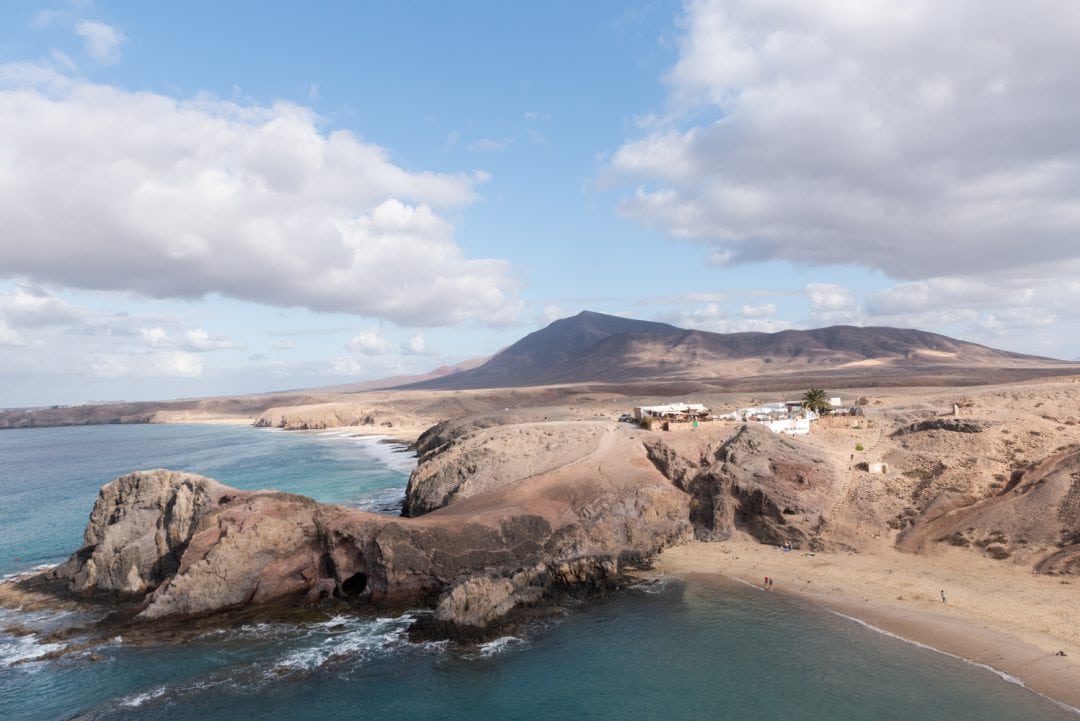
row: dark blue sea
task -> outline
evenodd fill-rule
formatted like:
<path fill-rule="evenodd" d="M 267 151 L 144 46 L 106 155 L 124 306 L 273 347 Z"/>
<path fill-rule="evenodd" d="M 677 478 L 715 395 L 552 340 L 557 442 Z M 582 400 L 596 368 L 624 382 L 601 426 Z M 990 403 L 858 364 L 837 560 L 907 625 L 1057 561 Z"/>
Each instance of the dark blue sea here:
<path fill-rule="evenodd" d="M 810 605 L 739 584 L 710 581 L 651 583 L 567 609 L 564 614 L 478 648 L 461 649 L 444 643 L 411 644 L 404 635 L 411 618 L 334 616 L 301 623 L 265 622 L 208 630 L 182 643 L 126 643 L 122 636 L 101 647 L 53 660 L 33 660 L 57 647 L 40 641 L 46 631 L 78 620 L 57 613 L 0 611 L 0 628 L 25 627 L 40 631 L 30 636 L 0 631 L 0 719 L 176 719 L 241 721 L 245 719 L 459 719 L 473 721 L 528 719 L 710 719 L 740 721 L 1077 721 L 1079 716 L 986 669 L 885 636 Z M 99 486 L 133 469 L 161 467 L 194 471 L 244 489 L 273 488 L 309 495 L 319 500 L 396 514 L 414 458 L 392 446 L 343 434 L 289 433 L 228 426 L 147 425 L 0 431 L 0 576 L 62 561 L 78 545 Z"/>

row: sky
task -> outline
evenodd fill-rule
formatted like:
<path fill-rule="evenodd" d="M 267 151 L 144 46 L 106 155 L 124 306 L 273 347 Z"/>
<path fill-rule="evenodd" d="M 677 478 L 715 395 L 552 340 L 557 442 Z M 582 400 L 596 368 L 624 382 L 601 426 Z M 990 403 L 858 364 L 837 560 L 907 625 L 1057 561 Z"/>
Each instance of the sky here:
<path fill-rule="evenodd" d="M 144 2 L 8 0 L 0 6 L 0 407 L 179 398 L 303 388 L 414 373 L 490 354 L 558 318 L 591 310 L 719 332 L 774 331 L 842 324 L 921 328 L 1012 351 L 1069 359 L 1080 358 L 1080 8 L 1073 2 L 802 0 L 586 2 Z"/>

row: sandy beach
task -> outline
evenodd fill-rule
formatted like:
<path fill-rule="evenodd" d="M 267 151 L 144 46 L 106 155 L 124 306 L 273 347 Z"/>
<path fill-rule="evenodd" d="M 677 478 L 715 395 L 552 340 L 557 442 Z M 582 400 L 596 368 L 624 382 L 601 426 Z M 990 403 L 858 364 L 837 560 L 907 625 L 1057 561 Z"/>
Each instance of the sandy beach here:
<path fill-rule="evenodd" d="M 1020 680 L 1028 688 L 1080 711 L 1080 626 L 1076 623 L 1079 607 L 1076 585 L 1066 578 L 1035 575 L 1023 568 L 948 548 L 933 556 L 916 556 L 885 548 L 863 553 L 816 553 L 786 551 L 744 539 L 720 543 L 694 543 L 665 550 L 653 571 L 659 575 L 702 576 L 721 574 L 762 588 L 766 575 L 773 579 L 772 593 L 794 594 L 889 633 L 989 667 Z"/>

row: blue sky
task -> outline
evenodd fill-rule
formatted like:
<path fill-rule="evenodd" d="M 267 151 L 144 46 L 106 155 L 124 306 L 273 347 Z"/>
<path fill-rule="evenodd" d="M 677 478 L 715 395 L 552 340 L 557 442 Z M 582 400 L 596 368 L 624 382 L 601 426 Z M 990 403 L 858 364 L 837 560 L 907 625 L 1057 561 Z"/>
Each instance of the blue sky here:
<path fill-rule="evenodd" d="M 493 352 L 554 319 L 590 309 L 722 332 L 814 327 L 839 323 L 920 327 L 1003 348 L 1072 359 L 1080 352 L 1080 79 L 1080 20 L 1068 4 L 845 2 L 433 3 L 152 3 L 8 1 L 0 10 L 0 291 L 0 407 L 223 394 L 305 387 L 416 372 Z"/>

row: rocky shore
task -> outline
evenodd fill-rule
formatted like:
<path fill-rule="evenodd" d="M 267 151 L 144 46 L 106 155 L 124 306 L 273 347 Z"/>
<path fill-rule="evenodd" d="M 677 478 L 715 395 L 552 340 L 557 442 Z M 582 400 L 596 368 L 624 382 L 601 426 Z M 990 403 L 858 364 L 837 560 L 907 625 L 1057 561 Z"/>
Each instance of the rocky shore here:
<path fill-rule="evenodd" d="M 39 603 L 92 604 L 111 613 L 108 623 L 148 629 L 197 617 L 209 619 L 294 609 L 354 610 L 360 613 L 421 609 L 413 635 L 478 641 L 504 632 L 518 621 L 554 610 L 568 596 L 583 596 L 619 586 L 628 571 L 648 564 L 661 551 L 693 541 L 727 541 L 733 537 L 810 553 L 897 548 L 916 560 L 949 547 L 998 563 L 1065 577 L 1076 573 L 1080 549 L 1077 522 L 1080 433 L 1073 418 L 1050 416 L 1046 399 L 1075 399 L 1075 384 L 1050 384 L 1021 393 L 992 388 L 963 398 L 943 393 L 941 406 L 966 408 L 958 422 L 902 397 L 858 422 L 824 423 L 807 439 L 782 437 L 754 424 L 705 424 L 699 429 L 660 433 L 547 407 L 472 413 L 433 425 L 417 437 L 418 467 L 411 475 L 401 516 L 381 515 L 274 491 L 239 491 L 203 477 L 160 469 L 131 473 L 104 486 L 91 514 L 82 547 L 53 571 L 0 585 L 0 605 L 25 605 L 31 591 Z M 865 461 L 883 459 L 886 472 L 872 475 Z"/>
<path fill-rule="evenodd" d="M 653 557 L 661 548 L 693 538 L 685 496 L 645 461 L 640 443 L 628 429 L 605 424 L 587 430 L 597 447 L 567 465 L 533 456 L 538 465 L 503 463 L 500 488 L 484 476 L 482 492 L 472 496 L 469 479 L 446 471 L 458 463 L 457 453 L 499 444 L 491 436 L 452 438 L 452 429 L 434 439 L 441 449 L 429 453 L 415 476 L 458 478 L 460 487 L 438 508 L 416 519 L 379 515 L 274 491 L 240 491 L 200 476 L 161 469 L 131 473 L 104 486 L 93 508 L 82 545 L 65 563 L 42 576 L 20 579 L 21 588 L 115 607 L 112 624 L 122 619 L 137 624 L 220 613 L 240 608 L 291 604 L 376 610 L 432 608 L 415 633 L 473 640 L 499 632 L 518 617 L 557 602 L 564 594 L 590 593 L 616 585 L 624 569 Z M 620 464 L 595 456 L 602 450 L 624 458 Z M 419 482 L 410 488 L 411 507 L 418 508 Z M 501 431 L 512 440 L 524 430 L 513 426 Z M 550 452 L 564 461 L 556 443 Z M 533 468 L 555 469 L 533 474 Z"/>

